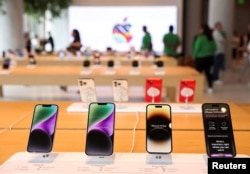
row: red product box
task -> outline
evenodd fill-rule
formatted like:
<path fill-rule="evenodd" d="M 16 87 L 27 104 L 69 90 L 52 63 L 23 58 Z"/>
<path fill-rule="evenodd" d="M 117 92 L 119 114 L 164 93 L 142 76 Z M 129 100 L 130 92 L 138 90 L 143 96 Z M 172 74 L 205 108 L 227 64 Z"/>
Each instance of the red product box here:
<path fill-rule="evenodd" d="M 161 102 L 162 88 L 162 79 L 160 78 L 148 78 L 146 79 L 145 94 L 145 101 L 148 102 Z"/>
<path fill-rule="evenodd" d="M 182 102 L 192 102 L 194 99 L 195 89 L 196 81 L 193 79 L 184 79 L 180 81 L 179 97 L 179 101 Z"/>

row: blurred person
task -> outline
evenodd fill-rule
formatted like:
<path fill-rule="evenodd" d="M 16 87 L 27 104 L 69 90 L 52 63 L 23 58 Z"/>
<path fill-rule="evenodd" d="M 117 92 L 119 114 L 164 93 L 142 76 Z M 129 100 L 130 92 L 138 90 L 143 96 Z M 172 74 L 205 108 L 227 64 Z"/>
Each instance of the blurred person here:
<path fill-rule="evenodd" d="M 73 40 L 72 42 L 67 49 L 67 51 L 75 55 L 76 55 L 77 52 L 80 51 L 81 47 L 82 47 L 80 34 L 78 30 L 77 29 L 73 29 L 72 34 Z M 60 86 L 60 88 L 61 90 L 66 92 L 67 91 L 67 87 L 65 86 Z"/>
<path fill-rule="evenodd" d="M 51 32 L 48 32 L 48 36 L 49 36 L 46 42 L 46 44 L 49 44 L 51 49 L 50 49 L 49 53 L 53 53 L 54 51 L 54 40 L 51 34 Z"/>
<path fill-rule="evenodd" d="M 177 49 L 180 44 L 180 39 L 178 35 L 173 33 L 174 28 L 171 24 L 169 28 L 169 33 L 165 34 L 163 37 L 164 49 L 164 53 L 166 56 L 177 57 L 178 57 Z"/>
<path fill-rule="evenodd" d="M 248 25 L 248 33 L 247 31 L 248 42 L 250 39 L 250 22 Z"/>
<path fill-rule="evenodd" d="M 80 34 L 78 30 L 76 29 L 75 28 L 72 32 L 73 42 L 68 46 L 67 51 L 71 52 L 72 54 L 76 55 L 76 52 L 79 51 L 80 51 L 81 47 L 82 47 Z"/>
<path fill-rule="evenodd" d="M 214 84 L 223 84 L 222 80 L 219 77 L 220 70 L 224 71 L 225 69 L 225 49 L 227 42 L 226 34 L 223 30 L 223 26 L 222 26 L 221 22 L 216 22 L 213 33 L 213 37 L 214 39 L 216 44 L 217 50 L 214 57 L 213 72 L 213 76 Z"/>
<path fill-rule="evenodd" d="M 41 45 L 41 41 L 38 35 L 36 34 L 32 40 L 32 47 L 33 47 L 36 54 L 40 54 L 42 52 Z"/>
<path fill-rule="evenodd" d="M 144 35 L 142 39 L 141 51 L 145 52 L 145 54 L 148 53 L 148 54 L 151 53 L 153 48 L 152 43 L 151 36 L 149 32 L 148 31 L 146 26 L 143 26 L 142 29 L 144 33 Z"/>
<path fill-rule="evenodd" d="M 243 51 L 243 62 L 240 73 L 238 81 L 241 82 L 243 81 L 245 76 L 246 76 L 247 71 L 250 67 L 250 38 L 248 38 L 248 34 L 244 34 L 246 35 L 243 35 L 242 44 L 241 50 Z"/>
<path fill-rule="evenodd" d="M 232 41 L 231 39 L 232 43 L 232 51 L 231 55 L 232 53 L 233 64 L 235 63 L 239 63 L 239 53 L 238 51 L 240 43 L 240 38 L 237 32 L 235 30 L 232 35 Z"/>
<path fill-rule="evenodd" d="M 31 54 L 32 48 L 32 43 L 30 38 L 30 34 L 27 32 L 25 33 L 24 34 L 24 40 L 25 44 L 24 42 L 25 46 L 25 49 L 29 56 Z"/>
<path fill-rule="evenodd" d="M 213 64 L 213 61 L 216 50 L 216 44 L 213 38 L 212 32 L 208 25 L 205 24 L 201 26 L 200 30 L 201 34 L 199 34 L 195 40 L 193 52 L 193 56 L 195 59 L 195 66 L 196 70 L 202 73 L 204 70 L 208 86 L 207 92 L 210 93 L 214 92 L 213 91 L 213 78 L 211 73 L 211 69 Z"/>

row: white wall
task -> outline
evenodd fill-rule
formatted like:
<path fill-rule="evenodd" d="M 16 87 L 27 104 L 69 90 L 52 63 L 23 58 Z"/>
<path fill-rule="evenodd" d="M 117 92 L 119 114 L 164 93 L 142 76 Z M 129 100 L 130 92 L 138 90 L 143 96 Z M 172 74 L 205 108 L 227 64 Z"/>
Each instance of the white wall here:
<path fill-rule="evenodd" d="M 1 25 L 0 30 L 0 51 L 5 50 L 11 48 L 13 49 L 18 48 L 24 48 L 23 39 L 23 32 L 28 30 L 28 24 L 26 20 L 23 20 L 23 4 L 21 0 L 7 0 L 4 8 L 8 13 L 5 15 L 0 15 L 0 21 Z M 121 0 L 76 0 L 73 2 L 73 6 L 91 5 L 92 6 L 102 6 L 107 5 L 105 6 L 119 5 L 124 6 L 137 5 L 141 5 L 145 6 L 150 5 L 177 5 L 179 13 L 178 14 L 178 33 L 182 38 L 182 24 L 183 0 L 125 0 L 127 1 Z M 68 15 L 66 10 L 62 15 L 62 18 L 54 19 L 46 30 L 51 30 L 53 36 L 55 41 L 55 50 L 65 49 L 69 43 L 69 37 L 70 35 L 68 27 Z M 32 33 L 41 35 L 42 28 L 41 30 L 42 25 L 35 25 L 35 30 L 37 30 Z"/>
<path fill-rule="evenodd" d="M 3 9 L 6 11 L 6 15 L 1 14 L 0 17 L 0 25 L 1 23 L 0 30 L 0 49 L 1 53 L 4 50 L 10 49 L 23 48 L 23 16 L 22 18 L 23 10 L 23 5 L 22 1 L 18 0 L 8 0 L 4 5 Z"/>
<path fill-rule="evenodd" d="M 176 5 L 178 8 L 178 30 L 177 32 L 182 39 L 182 26 L 183 6 L 183 0 L 125 0 L 127 1 L 121 0 L 74 0 L 72 6 L 130 6 L 134 6 L 138 5 L 141 6 L 156 5 L 154 6 L 161 5 Z M 68 46 L 69 42 L 70 35 L 68 25 L 68 14 L 67 10 L 63 13 L 61 18 L 55 19 L 51 22 L 51 31 L 55 41 L 55 49 L 58 50 L 64 49 Z"/>

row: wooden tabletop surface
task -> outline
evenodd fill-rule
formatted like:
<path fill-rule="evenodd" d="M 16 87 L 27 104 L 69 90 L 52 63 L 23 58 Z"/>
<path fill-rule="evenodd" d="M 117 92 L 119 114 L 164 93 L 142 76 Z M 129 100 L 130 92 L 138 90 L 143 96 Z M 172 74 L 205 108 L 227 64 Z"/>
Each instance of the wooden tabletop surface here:
<path fill-rule="evenodd" d="M 60 109 L 54 144 L 53 151 L 64 152 L 62 151 L 84 152 L 86 135 L 87 113 L 70 113 L 65 110 L 72 102 L 55 101 L 51 102 L 47 101 L 24 101 L 20 102 L 10 101 L 1 101 L 0 106 L 1 110 L 0 117 L 0 164 L 7 160 L 10 156 L 17 152 L 26 151 L 26 149 L 29 132 L 34 106 L 39 103 L 39 104 L 44 103 L 44 104 L 53 103 L 58 104 Z M 173 153 L 206 153 L 203 127 L 201 114 L 190 114 L 172 113 L 173 145 Z M 142 112 L 138 113 L 139 122 L 134 133 L 133 129 L 135 125 L 137 113 L 130 112 L 132 113 L 117 113 L 116 118 L 114 148 L 114 152 L 146 152 L 145 148 L 146 144 L 145 135 L 145 113 Z M 236 104 L 230 102 L 230 106 L 234 131 L 237 154 L 243 154 L 250 155 L 250 131 L 249 124 L 250 118 L 248 113 L 242 109 Z M 10 130 L 10 125 L 12 126 Z"/>

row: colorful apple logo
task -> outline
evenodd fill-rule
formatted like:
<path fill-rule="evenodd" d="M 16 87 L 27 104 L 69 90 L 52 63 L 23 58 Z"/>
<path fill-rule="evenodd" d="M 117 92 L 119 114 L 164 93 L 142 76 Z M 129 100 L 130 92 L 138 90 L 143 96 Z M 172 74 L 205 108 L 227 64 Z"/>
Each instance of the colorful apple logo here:
<path fill-rule="evenodd" d="M 127 19 L 126 17 L 123 21 L 123 24 L 116 24 L 113 28 L 113 32 L 112 30 L 113 36 L 114 38 L 117 43 L 128 43 L 132 40 L 132 36 L 130 32 L 131 24 L 126 23 Z"/>

